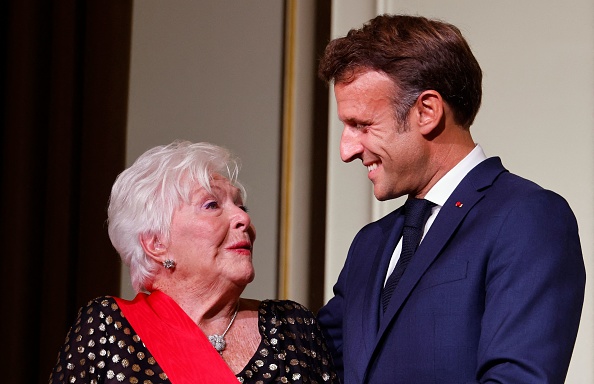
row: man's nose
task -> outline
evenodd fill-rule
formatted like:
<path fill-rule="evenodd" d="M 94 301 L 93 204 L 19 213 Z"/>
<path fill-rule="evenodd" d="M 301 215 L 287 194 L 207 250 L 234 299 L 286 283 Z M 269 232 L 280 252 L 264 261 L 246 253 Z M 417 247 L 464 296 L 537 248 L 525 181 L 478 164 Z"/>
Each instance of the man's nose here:
<path fill-rule="evenodd" d="M 350 162 L 354 160 L 359 157 L 363 150 L 363 146 L 361 144 L 356 130 L 350 128 L 345 126 L 343 130 L 340 142 L 340 153 L 342 161 L 346 162 Z"/>

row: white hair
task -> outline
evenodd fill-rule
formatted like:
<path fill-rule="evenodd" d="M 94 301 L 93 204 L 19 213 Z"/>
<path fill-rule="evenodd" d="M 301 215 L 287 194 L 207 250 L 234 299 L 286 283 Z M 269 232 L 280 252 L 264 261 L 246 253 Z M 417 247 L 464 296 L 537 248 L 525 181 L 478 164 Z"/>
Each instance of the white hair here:
<path fill-rule="evenodd" d="M 217 174 L 227 179 L 240 190 L 245 203 L 246 191 L 237 180 L 240 165 L 238 160 L 227 149 L 208 143 L 193 143 L 186 141 L 176 141 L 168 145 L 154 147 L 144 153 L 128 168 L 117 177 L 111 191 L 108 210 L 108 231 L 110 239 L 125 265 L 129 266 L 132 285 L 137 292 L 149 289 L 152 285 L 154 275 L 159 265 L 145 254 L 140 242 L 141 236 L 156 236 L 163 241 L 168 241 L 171 222 L 174 210 L 184 203 L 189 203 L 191 195 L 195 190 L 196 183 L 210 192 L 213 175 Z"/>

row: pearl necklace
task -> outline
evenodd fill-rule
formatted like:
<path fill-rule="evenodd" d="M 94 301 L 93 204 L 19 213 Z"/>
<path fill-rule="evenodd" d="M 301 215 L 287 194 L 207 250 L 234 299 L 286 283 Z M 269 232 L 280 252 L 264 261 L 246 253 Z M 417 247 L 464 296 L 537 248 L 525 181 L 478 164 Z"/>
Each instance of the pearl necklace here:
<path fill-rule="evenodd" d="M 218 351 L 221 356 L 226 347 L 225 335 L 226 335 L 233 323 L 238 313 L 239 307 L 239 302 L 238 302 L 234 313 L 227 327 L 222 335 L 215 334 L 207 336 L 213 347 Z"/>

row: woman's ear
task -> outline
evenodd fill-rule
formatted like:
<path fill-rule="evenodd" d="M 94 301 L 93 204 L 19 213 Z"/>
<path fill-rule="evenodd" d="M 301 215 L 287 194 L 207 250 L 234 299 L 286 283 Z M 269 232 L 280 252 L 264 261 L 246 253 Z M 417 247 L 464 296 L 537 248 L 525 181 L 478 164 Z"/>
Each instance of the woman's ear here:
<path fill-rule="evenodd" d="M 427 136 L 435 134 L 434 130 L 441 125 L 444 114 L 444 103 L 442 97 L 437 91 L 431 90 L 427 90 L 419 95 L 415 104 L 415 111 L 416 123 L 419 129 L 419 131 L 422 135 Z"/>
<path fill-rule="evenodd" d="M 167 251 L 167 249 L 164 244 L 162 244 L 157 235 L 141 234 L 139 239 L 145 254 L 149 256 L 159 263 L 161 263 L 163 256 Z"/>

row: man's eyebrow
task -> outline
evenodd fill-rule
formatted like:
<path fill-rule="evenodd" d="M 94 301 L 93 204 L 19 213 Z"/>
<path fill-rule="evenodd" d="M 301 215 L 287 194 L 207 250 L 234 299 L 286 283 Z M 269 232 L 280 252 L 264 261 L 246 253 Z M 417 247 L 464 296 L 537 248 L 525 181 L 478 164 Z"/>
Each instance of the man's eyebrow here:
<path fill-rule="evenodd" d="M 350 117 L 343 120 L 342 121 L 343 123 L 347 123 L 353 125 L 370 125 L 372 124 L 371 120 L 365 119 L 361 119 L 353 117 Z"/>

